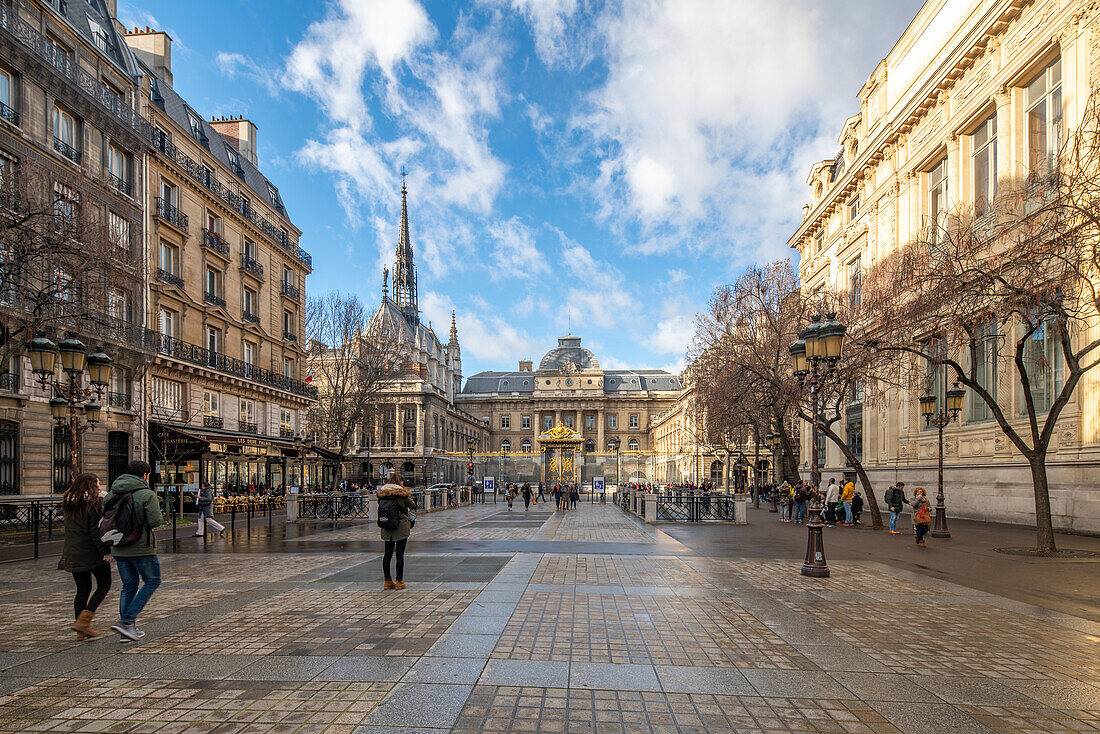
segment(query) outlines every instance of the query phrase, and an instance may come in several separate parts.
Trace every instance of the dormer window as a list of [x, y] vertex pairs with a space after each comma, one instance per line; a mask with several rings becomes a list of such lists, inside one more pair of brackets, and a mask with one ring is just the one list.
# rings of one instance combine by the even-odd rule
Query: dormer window
[[195, 113], [190, 110], [187, 110], [187, 116], [191, 134], [197, 141], [202, 142], [204, 137], [200, 118]]
[[225, 149], [228, 161], [230, 165], [238, 176], [243, 177], [243, 170], [241, 167], [239, 153], [227, 143], [225, 143]]

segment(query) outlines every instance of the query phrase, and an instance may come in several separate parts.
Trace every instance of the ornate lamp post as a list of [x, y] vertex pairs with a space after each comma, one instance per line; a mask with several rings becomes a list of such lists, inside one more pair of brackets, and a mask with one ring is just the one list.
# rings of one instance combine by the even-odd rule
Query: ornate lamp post
[[818, 430], [820, 389], [842, 355], [843, 342], [847, 327], [837, 321], [835, 313], [829, 313], [823, 324], [820, 316], [815, 316], [810, 324], [798, 334], [799, 339], [788, 348], [793, 360], [793, 371], [803, 389], [808, 389], [812, 398], [811, 483], [815, 491], [810, 508], [810, 520], [807, 524], [808, 538], [806, 558], [801, 571], [802, 575], [814, 577], [828, 577], [830, 573], [825, 557], [822, 532], [821, 501], [817, 493], [820, 483], [820, 467], [818, 463]]
[[608, 447], [616, 454], [616, 487], [618, 487], [620, 480], [620, 468], [619, 464], [620, 456], [621, 439], [617, 436], [608, 441]]
[[[925, 394], [919, 398], [921, 412], [927, 424], [935, 426], [938, 431], [938, 490], [936, 500], [936, 513], [933, 529], [930, 534], [936, 538], [951, 538], [947, 525], [943, 476], [944, 428], [955, 420], [961, 412], [965, 391], [955, 382], [953, 389], [946, 391], [946, 409], [936, 410], [937, 397], [933, 394]], [[946, 384], [946, 367], [944, 367], [944, 381]]]
[[[93, 430], [101, 418], [101, 407], [98, 403], [109, 383], [114, 361], [99, 348], [89, 356], [83, 342], [71, 337], [56, 345], [43, 335], [32, 340], [28, 348], [33, 372], [43, 390], [51, 389], [55, 396], [49, 402], [52, 416], [59, 426], [68, 423], [70, 446], [70, 474], [73, 479], [80, 470], [79, 435], [88, 430]], [[62, 381], [55, 376], [59, 356], [61, 369], [66, 373], [66, 380]], [[84, 385], [85, 369], [89, 378], [89, 386]]]
[[300, 471], [299, 480], [299, 493], [306, 493], [305, 470], [305, 460], [306, 454], [312, 447], [313, 440], [301, 434], [294, 437], [294, 444], [299, 454]]

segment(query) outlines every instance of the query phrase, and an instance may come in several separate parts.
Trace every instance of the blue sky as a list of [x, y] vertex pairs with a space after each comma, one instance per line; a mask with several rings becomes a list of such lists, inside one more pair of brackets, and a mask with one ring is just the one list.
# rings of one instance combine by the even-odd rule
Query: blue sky
[[276, 183], [315, 265], [307, 291], [350, 290], [375, 305], [396, 244], [401, 166], [408, 169], [410, 227], [419, 273], [421, 310], [445, 342], [451, 309], [456, 311], [466, 375], [485, 369], [514, 369], [518, 359], [539, 359], [571, 325], [607, 368], [678, 368], [690, 340], [694, 318], [716, 285], [732, 281], [746, 265], [791, 255], [784, 243], [799, 219], [810, 164], [836, 154], [841, 123], [858, 110], [857, 91], [918, 10], [916, 0], [627, 0], [599, 3], [582, 0], [478, 0], [470, 3], [418, 0], [192, 0], [187, 3], [119, 0], [119, 18], [126, 25], [166, 29], [172, 36], [175, 89], [205, 116], [246, 114], [258, 127], [260, 168]]

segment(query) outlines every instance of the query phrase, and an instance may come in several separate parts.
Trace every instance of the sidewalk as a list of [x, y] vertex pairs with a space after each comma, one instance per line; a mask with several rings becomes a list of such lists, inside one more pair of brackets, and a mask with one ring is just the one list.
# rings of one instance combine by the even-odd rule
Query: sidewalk
[[[712, 528], [646, 527], [610, 505], [583, 505], [568, 515], [487, 505], [422, 516], [410, 541], [405, 591], [382, 591], [376, 528], [367, 523], [261, 541], [210, 539], [162, 556], [164, 582], [140, 622], [148, 637], [124, 647], [112, 635], [79, 644], [68, 630], [72, 584], [49, 560], [7, 565], [0, 586], [0, 731], [221, 732], [321, 732], [347, 734], [646, 732], [1073, 732], [1100, 730], [1100, 624], [875, 561], [843, 557], [845, 541], [830, 532], [832, 579], [800, 577], [801, 555], [769, 555], [765, 541], [796, 546], [800, 528], [766, 524]], [[118, 600], [117, 582], [96, 623], [108, 627]]]

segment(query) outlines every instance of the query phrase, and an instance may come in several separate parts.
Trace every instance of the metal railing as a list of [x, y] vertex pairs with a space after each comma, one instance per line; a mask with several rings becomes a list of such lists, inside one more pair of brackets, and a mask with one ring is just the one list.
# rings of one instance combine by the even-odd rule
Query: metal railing
[[130, 197], [132, 190], [131, 184], [124, 179], [112, 173], [108, 172], [108, 181], [110, 185], [118, 191]]
[[283, 341], [297, 342], [297, 335], [293, 333], [288, 331], [283, 331]]
[[295, 438], [295, 433], [292, 429], [285, 427], [280, 427], [279, 434], [280, 438], [291, 439]]
[[220, 234], [207, 228], [202, 228], [202, 246], [213, 251], [226, 258], [230, 258], [230, 245]]
[[208, 292], [204, 292], [204, 301], [213, 305], [224, 308], [226, 307], [226, 303], [225, 299], [215, 294]]
[[154, 147], [171, 160], [202, 185], [227, 202], [229, 206], [251, 222], [277, 245], [304, 264], [312, 268], [312, 257], [303, 249], [291, 242], [288, 233], [268, 220], [251, 207], [246, 199], [219, 182], [205, 167], [192, 159], [171, 143], [166, 134], [157, 131], [151, 137]]
[[258, 427], [255, 422], [239, 421], [238, 426], [238, 431], [242, 433], [247, 433], [254, 434], [258, 433]]
[[109, 407], [117, 409], [128, 410], [132, 409], [132, 396], [128, 393], [109, 391], [107, 394]]
[[189, 227], [189, 217], [173, 205], [163, 197], [155, 197], [155, 204], [154, 215], [162, 219], [183, 232], [187, 232]]
[[20, 374], [16, 372], [10, 372], [10, 371], [0, 375], [0, 391], [14, 393], [18, 393], [20, 390]]
[[53, 146], [54, 150], [75, 163], [79, 164], [81, 160], [81, 151], [55, 136], [53, 139]]
[[169, 284], [182, 288], [184, 287], [184, 281], [181, 277], [162, 268], [157, 268], [157, 279]]
[[26, 551], [9, 558], [9, 549], [5, 548], [3, 560], [23, 560], [29, 557], [39, 558], [40, 544], [43, 540], [52, 540], [56, 528], [63, 528], [64, 519], [59, 500], [45, 499], [22, 499], [14, 497], [0, 502], [0, 534], [5, 540], [4, 546], [24, 546]]
[[261, 320], [258, 315], [250, 312], [242, 312], [242, 318], [245, 322], [256, 324], [260, 324]]
[[0, 119], [2, 119], [13, 125], [18, 126], [20, 125], [20, 113], [5, 103], [0, 103]]
[[241, 259], [240, 268], [245, 271], [251, 274], [260, 280], [264, 280], [264, 270], [263, 265], [248, 256], [242, 255]]
[[735, 500], [733, 495], [712, 493], [676, 492], [657, 493], [657, 521], [677, 522], [735, 521]]
[[250, 380], [310, 398], [317, 399], [317, 388], [301, 381], [286, 377], [278, 372], [254, 366], [242, 360], [233, 358], [155, 331], [148, 330], [157, 352], [189, 363], [207, 367], [235, 376]]
[[309, 494], [299, 495], [298, 504], [298, 519], [313, 519], [324, 520], [369, 518], [369, 494], [356, 493]]
[[288, 282], [284, 281], [282, 284], [282, 293], [295, 301], [301, 301], [301, 292], [296, 286]]
[[203, 415], [203, 427], [208, 428], [221, 429], [223, 426], [223, 420], [220, 416], [207, 415]]

